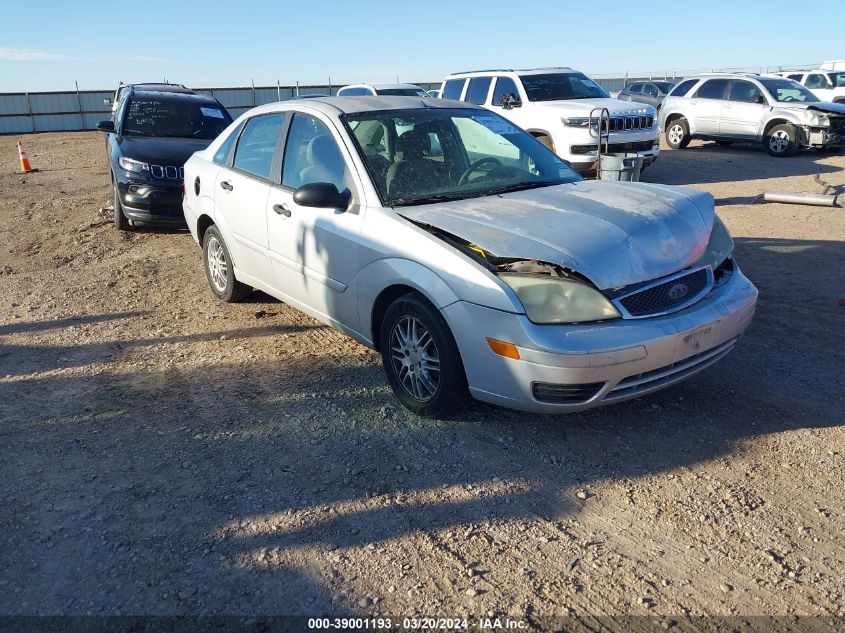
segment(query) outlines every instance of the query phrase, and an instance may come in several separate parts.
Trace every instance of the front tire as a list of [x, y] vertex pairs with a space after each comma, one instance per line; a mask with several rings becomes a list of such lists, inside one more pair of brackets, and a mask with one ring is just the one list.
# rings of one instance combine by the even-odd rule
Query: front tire
[[798, 150], [797, 133], [796, 127], [791, 124], [779, 124], [771, 128], [767, 134], [765, 140], [767, 149], [770, 155], [776, 157], [785, 157], [793, 155]]
[[113, 180], [113, 197], [114, 201], [113, 208], [113, 221], [116, 228], [121, 231], [129, 231], [133, 229], [123, 212], [122, 205], [120, 199], [118, 187], [116, 180]]
[[206, 231], [203, 238], [203, 261], [209, 285], [216, 296], [222, 301], [232, 303], [242, 301], [251, 292], [251, 288], [240, 282], [235, 278], [231, 256], [220, 232], [215, 226], [211, 226]]
[[674, 149], [681, 149], [687, 147], [691, 139], [689, 129], [689, 125], [685, 118], [673, 119], [667, 126], [665, 132], [666, 141], [669, 146]]
[[389, 306], [384, 316], [380, 333], [380, 348], [385, 371], [390, 385], [399, 401], [412, 412], [423, 417], [444, 418], [462, 408], [467, 400], [467, 387], [465, 373], [456, 342], [445, 320], [439, 311], [418, 293], [411, 293], [401, 297]]

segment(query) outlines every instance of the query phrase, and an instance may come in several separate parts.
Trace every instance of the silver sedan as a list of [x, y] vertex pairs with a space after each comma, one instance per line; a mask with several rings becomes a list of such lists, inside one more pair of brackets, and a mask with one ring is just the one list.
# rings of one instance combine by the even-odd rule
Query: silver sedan
[[708, 193], [668, 186], [587, 181], [533, 137], [496, 114], [465, 103], [417, 97], [314, 98], [273, 104], [247, 111], [205, 150], [197, 153], [185, 165], [184, 213], [192, 234], [201, 247], [210, 288], [222, 301], [238, 301], [257, 288], [380, 351], [388, 380], [400, 402], [419, 415], [448, 416], [472, 397], [508, 407], [539, 412], [569, 412], [639, 396], [678, 382], [717, 362], [735, 346], [754, 314], [757, 292], [732, 259], [733, 243]]

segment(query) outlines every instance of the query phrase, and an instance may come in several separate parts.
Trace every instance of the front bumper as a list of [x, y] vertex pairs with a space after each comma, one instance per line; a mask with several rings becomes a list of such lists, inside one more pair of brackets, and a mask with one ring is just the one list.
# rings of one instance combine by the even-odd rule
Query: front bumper
[[175, 184], [170, 183], [166, 184], [160, 183], [151, 184], [147, 182], [129, 180], [125, 182], [118, 181], [117, 186], [124, 214], [128, 219], [139, 222], [161, 224], [185, 224], [182, 208], [182, 188], [181, 181]]
[[836, 127], [827, 128], [806, 126], [801, 129], [802, 144], [812, 148], [838, 148], [845, 147], [845, 124], [840, 124]]
[[[575, 325], [535, 325], [525, 317], [464, 302], [453, 303], [442, 310], [459, 346], [471, 393], [477, 399], [515, 409], [545, 413], [573, 412], [637, 397], [674, 384], [715, 363], [732, 349], [749, 324], [756, 307], [757, 289], [736, 267], [731, 277], [696, 304], [678, 313], [656, 318]], [[520, 360], [506, 359], [492, 352], [486, 342], [487, 337], [514, 343], [520, 351]]]

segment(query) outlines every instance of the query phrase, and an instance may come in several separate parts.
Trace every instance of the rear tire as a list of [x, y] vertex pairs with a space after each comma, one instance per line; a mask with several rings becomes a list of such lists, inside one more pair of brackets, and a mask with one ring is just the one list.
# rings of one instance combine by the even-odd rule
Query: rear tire
[[204, 266], [209, 284], [215, 295], [222, 301], [231, 303], [243, 301], [251, 292], [250, 287], [240, 282], [235, 278], [231, 256], [220, 231], [213, 225], [206, 230], [203, 239], [203, 256]]
[[405, 408], [422, 417], [443, 418], [463, 408], [468, 398], [466, 378], [461, 358], [455, 340], [442, 314], [419, 293], [411, 293], [398, 298], [385, 312], [379, 337], [381, 354], [388, 381], [396, 396]]
[[687, 147], [691, 139], [689, 129], [689, 125], [684, 117], [672, 120], [666, 127], [665, 132], [666, 143], [673, 149], [681, 149]]
[[116, 229], [123, 231], [129, 231], [133, 229], [129, 221], [124, 214], [122, 209], [117, 182], [113, 180], [113, 196], [114, 200], [113, 209], [113, 219]]
[[775, 157], [785, 157], [793, 155], [798, 150], [797, 133], [796, 128], [791, 124], [777, 124], [769, 130], [765, 137], [765, 143], [769, 154]]

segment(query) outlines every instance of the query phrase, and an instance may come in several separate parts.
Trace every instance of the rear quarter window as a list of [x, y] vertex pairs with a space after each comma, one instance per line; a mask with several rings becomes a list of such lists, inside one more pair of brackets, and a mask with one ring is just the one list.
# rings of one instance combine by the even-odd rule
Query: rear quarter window
[[467, 79], [461, 78], [463, 79], [457, 79], [447, 80], [445, 83], [442, 96], [443, 99], [459, 100], [465, 83]]
[[686, 95], [690, 90], [697, 82], [698, 80], [693, 79], [689, 80], [686, 80], [677, 85], [670, 93], [670, 96], [682, 97]]

